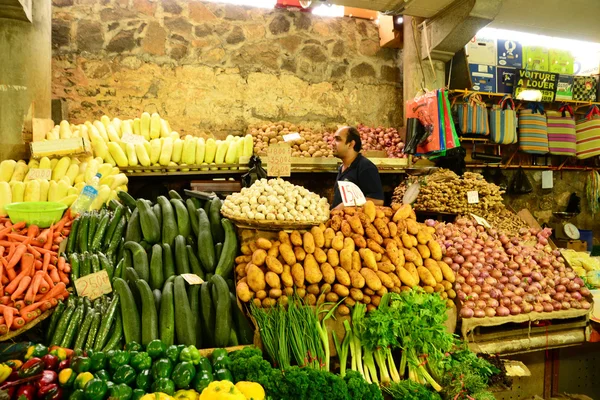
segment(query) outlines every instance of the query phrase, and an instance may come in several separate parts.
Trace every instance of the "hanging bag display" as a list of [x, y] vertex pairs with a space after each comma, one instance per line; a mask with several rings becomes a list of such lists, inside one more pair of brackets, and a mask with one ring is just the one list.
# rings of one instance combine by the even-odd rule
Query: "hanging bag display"
[[596, 105], [590, 107], [584, 118], [577, 121], [576, 126], [576, 154], [578, 159], [584, 159], [599, 155], [600, 155], [600, 111]]
[[509, 96], [504, 96], [502, 100], [490, 110], [490, 138], [492, 142], [505, 145], [512, 144], [517, 142], [517, 118], [513, 99]]
[[519, 146], [521, 151], [531, 154], [542, 155], [548, 153], [548, 138], [546, 117], [542, 104], [537, 102], [533, 102], [528, 104], [528, 109], [522, 110], [519, 113], [518, 125], [519, 135]]
[[465, 102], [457, 105], [458, 118], [459, 128], [463, 134], [485, 135], [489, 135], [490, 131], [488, 116], [488, 111], [485, 103], [481, 99], [480, 94], [471, 94], [466, 96], [465, 97]]
[[549, 149], [550, 154], [554, 155], [575, 156], [576, 154], [576, 127], [573, 110], [569, 105], [564, 105], [557, 111], [547, 111], [547, 126]]
[[518, 195], [531, 193], [534, 190], [523, 168], [519, 167], [519, 168], [514, 175], [512, 180], [509, 186], [509, 193]]
[[427, 134], [424, 141], [420, 142], [416, 151], [417, 154], [425, 154], [440, 151], [442, 147], [440, 132], [440, 124], [437, 91], [429, 91], [424, 94], [406, 102], [406, 118], [417, 118], [424, 127]]

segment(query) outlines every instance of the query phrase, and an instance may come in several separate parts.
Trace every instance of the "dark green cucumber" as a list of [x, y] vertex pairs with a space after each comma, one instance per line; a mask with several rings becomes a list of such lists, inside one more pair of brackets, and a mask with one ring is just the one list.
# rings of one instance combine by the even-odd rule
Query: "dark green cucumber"
[[104, 241], [107, 230], [111, 217], [110, 213], [106, 213], [99, 222], [98, 227], [95, 234], [91, 244], [91, 250], [96, 251], [101, 250], [101, 246]]
[[152, 245], [147, 242], [144, 240], [143, 240], [139, 242], [139, 243], [146, 252], [147, 253], [151, 251]]
[[139, 276], [133, 267], [129, 267], [125, 269], [124, 279], [131, 287], [131, 285], [135, 285], [135, 282], [140, 278]]
[[91, 247], [100, 219], [99, 215], [97, 212], [93, 212], [90, 214], [90, 218], [88, 228], [88, 237], [87, 241], [88, 251], [92, 251]]
[[160, 303], [162, 295], [162, 293], [160, 289], [155, 289], [151, 292], [153, 292], [153, 295], [156, 309], [158, 314], [160, 311]]
[[223, 245], [222, 253], [216, 268], [215, 273], [225, 278], [230, 277], [232, 273], [236, 254], [237, 253], [238, 245], [237, 237], [234, 225], [227, 218], [223, 218], [221, 222], [225, 232], [225, 241]]
[[200, 307], [201, 329], [203, 333], [203, 343], [205, 347], [215, 347], [214, 338], [214, 328], [216, 316], [215, 313], [215, 307], [212, 300], [211, 293], [211, 285], [208, 281], [201, 284], [200, 291]]
[[89, 229], [90, 217], [88, 213], [84, 213], [81, 219], [80, 226], [78, 231], [77, 246], [80, 253], [88, 250], [88, 233]]
[[175, 265], [171, 245], [164, 243], [162, 244], [163, 256], [163, 273], [164, 279], [168, 279], [170, 277], [175, 275]]
[[88, 275], [92, 272], [91, 260], [90, 255], [87, 251], [81, 254], [80, 274], [80, 278]]
[[177, 191], [173, 190], [169, 190], [168, 194], [170, 198], [170, 199], [174, 199], [183, 200], [183, 199], [179, 193]]
[[104, 253], [99, 252], [98, 255], [99, 260], [101, 269], [106, 271], [108, 275], [111, 281], [114, 275], [114, 267], [110, 261], [108, 259]]
[[92, 322], [89, 330], [84, 349], [86, 352], [92, 349], [97, 336], [98, 330], [100, 326], [102, 316], [101, 312], [96, 309], [92, 315]]
[[139, 242], [142, 240], [142, 232], [140, 222], [140, 218], [139, 211], [137, 208], [132, 211], [131, 217], [129, 219], [125, 233], [125, 241], [128, 242], [128, 241]]
[[123, 258], [122, 258], [124, 262], [124, 268], [125, 272], [128, 268], [132, 268], [133, 270], [133, 257], [130, 251], [123, 251]]
[[120, 207], [122, 207], [122, 205], [119, 200], [115, 199], [111, 199], [108, 203], [108, 209], [114, 212], [115, 211]]
[[71, 280], [74, 281], [78, 279], [80, 275], [80, 264], [81, 262], [78, 253], [71, 253], [68, 258], [69, 258], [69, 262], [71, 266]]
[[122, 202], [128, 207], [132, 210], [136, 208], [136, 202], [134, 198], [126, 192], [122, 191], [117, 191], [117, 195]]
[[150, 263], [150, 273], [149, 282], [150, 286], [153, 290], [162, 288], [164, 282], [163, 265], [163, 252], [161, 244], [155, 244], [152, 248], [152, 253]]
[[130, 251], [132, 255], [133, 266], [136, 271], [141, 279], [148, 281], [150, 277], [149, 271], [148, 258], [147, 252], [144, 249], [139, 243], [133, 242], [126, 242], [124, 246], [124, 251]]
[[225, 234], [223, 226], [221, 224], [221, 216], [220, 212], [222, 205], [222, 201], [216, 197], [211, 200], [210, 212], [208, 216], [210, 223], [211, 228], [211, 232], [213, 236], [213, 240], [216, 244], [224, 241]]
[[64, 348], [71, 348], [71, 344], [75, 335], [81, 324], [85, 311], [85, 305], [82, 300], [75, 310], [70, 320], [67, 328], [63, 337], [62, 338], [60, 346]]
[[90, 257], [91, 263], [91, 267], [92, 273], [95, 273], [100, 272], [101, 269], [98, 255], [96, 254], [91, 254]]
[[239, 344], [245, 344], [250, 345], [254, 343], [254, 331], [248, 320], [239, 306], [237, 302], [236, 296], [230, 292], [229, 294], [231, 302], [233, 319], [235, 330]]
[[184, 203], [181, 199], [171, 199], [170, 201], [175, 211], [177, 219], [177, 225], [179, 234], [187, 238], [191, 233], [190, 216]]
[[112, 217], [108, 226], [106, 230], [105, 239], [102, 245], [102, 250], [107, 250], [112, 242], [113, 236], [122, 217], [124, 213], [124, 206], [120, 205], [115, 209]]
[[174, 246], [174, 242], [175, 238], [178, 234], [178, 230], [177, 223], [175, 217], [175, 212], [169, 200], [164, 196], [160, 196], [156, 199], [161, 208], [162, 212], [162, 242], [171, 245], [169, 246]]
[[175, 340], [174, 328], [175, 324], [173, 282], [167, 281], [164, 286], [160, 302], [159, 335], [160, 340], [167, 346], [174, 344]]
[[217, 243], [215, 246], [215, 256], [217, 260], [220, 260], [222, 253], [223, 247], [223, 243]]
[[125, 216], [121, 216], [113, 233], [110, 239], [106, 253], [109, 257], [117, 253], [119, 246], [123, 240], [123, 233], [127, 227], [127, 221]]
[[203, 208], [205, 201], [206, 200], [201, 200], [195, 197], [190, 197], [189, 199], [191, 200], [195, 209]]
[[156, 217], [158, 221], [158, 227], [156, 227], [160, 230], [162, 226], [162, 213], [160, 205], [158, 204], [159, 203], [155, 204], [151, 207], [153, 212]]
[[164, 284], [163, 286], [163, 290], [166, 285], [166, 284], [170, 282], [170, 283], [174, 283], [174, 282], [176, 275], [172, 275], [172, 276], [166, 279]]
[[113, 278], [117, 277], [122, 278], [124, 277], [124, 259], [121, 259], [116, 266], [114, 271]]
[[120, 298], [121, 308], [121, 315], [126, 316], [123, 320], [123, 329], [125, 337], [125, 341], [128, 343], [134, 341], [140, 344], [141, 336], [141, 322], [137, 307], [131, 290], [125, 281], [119, 278], [115, 278], [113, 286]]
[[111, 336], [102, 351], [106, 352], [107, 351], [119, 348], [119, 346], [123, 337], [123, 322], [121, 312], [118, 308], [116, 315], [114, 327], [113, 327]]
[[230, 338], [228, 344], [228, 346], [237, 346], [239, 345], [239, 341], [237, 333], [235, 330], [236, 329], [231, 329], [230, 334]]
[[174, 300], [176, 316], [175, 321], [175, 330], [178, 344], [195, 345], [196, 340], [194, 320], [190, 306], [185, 286], [185, 282], [183, 277], [177, 276], [174, 282]]
[[78, 229], [81, 221], [80, 217], [73, 221], [71, 228], [71, 230], [67, 244], [67, 253], [70, 254], [76, 251], [77, 247], [76, 248], [78, 233]]
[[80, 328], [73, 346], [73, 350], [77, 351], [78, 350], [83, 350], [87, 336], [93, 321], [93, 315], [95, 312], [93, 308], [89, 307]]
[[190, 198], [186, 200], [186, 205], [188, 212], [190, 220], [192, 231], [195, 237], [199, 236], [198, 235], [198, 209], [195, 205], [191, 198]]
[[143, 238], [150, 244], [154, 244], [160, 241], [161, 237], [158, 220], [154, 214], [149, 204], [143, 199], [138, 199], [136, 203], [139, 212], [140, 220], [140, 224]]
[[194, 253], [194, 252], [193, 248], [189, 245], [186, 246], [186, 247], [191, 273], [198, 275], [200, 278], [204, 279], [204, 271], [202, 270], [200, 262]]
[[143, 322], [141, 332], [141, 343], [144, 347], [153, 340], [158, 339], [158, 316], [154, 296], [150, 287], [146, 281], [139, 279], [141, 280], [136, 281], [136, 285], [140, 294], [142, 305], [142, 310], [141, 314]]
[[212, 300], [216, 307], [215, 314], [219, 317], [215, 319], [214, 329], [215, 347], [226, 347], [229, 342], [232, 325], [232, 318], [231, 299], [229, 295], [229, 289], [225, 281], [222, 276], [216, 274], [210, 279], [213, 286], [211, 290]]
[[114, 319], [119, 303], [119, 295], [115, 294], [112, 299], [107, 311], [105, 315], [102, 316], [102, 321], [98, 331], [97, 337], [94, 343], [93, 350], [96, 351], [100, 351], [104, 345], [107, 340], [110, 328], [115, 318]]
[[198, 249], [198, 257], [202, 265], [205, 272], [214, 272], [216, 266], [215, 255], [215, 251], [213, 239], [211, 232], [210, 222], [206, 213], [203, 209], [198, 209], [198, 241], [197, 245]]
[[45, 335], [46, 341], [49, 344], [51, 340], [56, 329], [58, 323], [66, 307], [64, 302], [59, 300], [57, 305], [54, 309], [52, 316], [50, 317], [50, 321]]
[[196, 346], [202, 349], [202, 334], [200, 314], [200, 285], [191, 285], [188, 289], [188, 299], [193, 319], [194, 317], [194, 330], [196, 334]]
[[179, 275], [186, 273], [190, 273], [189, 262], [186, 247], [186, 241], [184, 237], [180, 235], [175, 237], [174, 244], [174, 250], [176, 273]]

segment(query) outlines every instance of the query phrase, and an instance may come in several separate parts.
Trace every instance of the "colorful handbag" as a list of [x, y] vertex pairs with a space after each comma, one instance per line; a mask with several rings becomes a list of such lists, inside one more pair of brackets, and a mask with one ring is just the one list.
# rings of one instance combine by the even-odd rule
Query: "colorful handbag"
[[504, 96], [498, 105], [494, 105], [490, 113], [490, 138], [492, 142], [499, 144], [512, 144], [517, 142], [517, 118], [513, 99], [509, 96]]
[[528, 109], [520, 111], [518, 120], [519, 140], [519, 146], [521, 151], [531, 154], [535, 154], [542, 155], [548, 153], [548, 142], [547, 123], [542, 104], [537, 102], [531, 102]]
[[576, 147], [576, 154], [578, 159], [586, 159], [595, 156], [600, 155], [600, 111], [596, 105], [590, 107], [589, 111], [584, 118], [577, 121], [576, 126], [576, 138], [577, 142]]
[[576, 154], [576, 125], [573, 117], [574, 113], [571, 107], [567, 105], [563, 105], [558, 111], [547, 111], [547, 126], [549, 150], [550, 154], [554, 155], [575, 156]]
[[490, 131], [488, 117], [488, 111], [485, 103], [481, 99], [480, 95], [476, 94], [471, 94], [466, 96], [465, 97], [465, 102], [457, 105], [459, 128], [463, 134], [485, 135], [489, 135]]

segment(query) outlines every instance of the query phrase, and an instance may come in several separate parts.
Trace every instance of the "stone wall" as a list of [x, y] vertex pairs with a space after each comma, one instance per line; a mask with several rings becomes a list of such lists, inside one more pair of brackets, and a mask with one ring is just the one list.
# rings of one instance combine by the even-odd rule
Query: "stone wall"
[[402, 106], [401, 69], [397, 50], [379, 48], [378, 27], [373, 22], [350, 18], [325, 18], [298, 11], [269, 10], [211, 3], [194, 0], [53, 0], [53, 97], [67, 100], [69, 118], [76, 123], [106, 115], [123, 118], [137, 117], [142, 111], [157, 112], [169, 120], [173, 129], [186, 133], [203, 131], [222, 134], [245, 131], [247, 124], [261, 120], [287, 120], [292, 122], [359, 123], [398, 126], [402, 124]]

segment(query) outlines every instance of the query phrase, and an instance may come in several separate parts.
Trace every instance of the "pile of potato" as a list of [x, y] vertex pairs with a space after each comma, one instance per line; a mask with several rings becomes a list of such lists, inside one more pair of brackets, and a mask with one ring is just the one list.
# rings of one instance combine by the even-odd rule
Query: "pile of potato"
[[442, 261], [442, 249], [433, 236], [435, 230], [417, 222], [411, 206], [377, 207], [369, 200], [363, 207], [353, 207], [332, 212], [330, 220], [305, 232], [294, 231], [290, 233], [281, 230], [274, 239], [260, 238], [246, 242], [244, 236], [251, 235], [248, 231], [242, 232], [241, 256], [236, 258], [237, 295], [242, 302], [253, 301], [257, 306], [270, 307], [279, 302], [286, 305], [290, 296], [296, 294], [311, 306], [323, 302], [335, 302], [344, 299], [338, 310], [343, 315], [349, 314], [352, 306], [358, 302], [366, 304], [369, 310], [375, 309], [383, 295], [389, 291], [398, 292], [420, 286], [429, 293], [438, 292], [447, 299], [450, 307], [456, 294], [452, 288], [456, 276], [451, 268]]
[[267, 123], [249, 126], [248, 131], [254, 138], [254, 153], [260, 156], [267, 156], [267, 149], [270, 144], [275, 144], [284, 142], [283, 136], [296, 132], [300, 134], [301, 138], [290, 142], [292, 150], [292, 157], [333, 157], [333, 148], [324, 139], [325, 128], [320, 127], [316, 128], [301, 125], [297, 125], [287, 122], [280, 122], [276, 123]]

